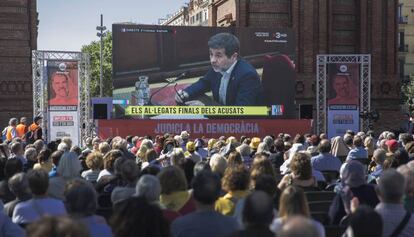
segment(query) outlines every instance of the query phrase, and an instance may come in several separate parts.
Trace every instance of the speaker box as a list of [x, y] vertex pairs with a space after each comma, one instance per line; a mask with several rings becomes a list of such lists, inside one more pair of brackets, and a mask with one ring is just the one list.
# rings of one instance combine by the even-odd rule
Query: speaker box
[[300, 104], [299, 109], [299, 118], [302, 119], [313, 119], [313, 105], [311, 104]]
[[108, 119], [107, 116], [107, 104], [94, 104], [93, 107], [93, 119]]

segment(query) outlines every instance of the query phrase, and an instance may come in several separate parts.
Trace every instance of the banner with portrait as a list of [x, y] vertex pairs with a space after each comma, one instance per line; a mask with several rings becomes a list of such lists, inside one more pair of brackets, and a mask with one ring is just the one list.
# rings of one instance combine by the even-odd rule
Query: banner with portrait
[[327, 87], [326, 93], [327, 95], [327, 127], [328, 137], [331, 138], [337, 136], [343, 136], [347, 129], [348, 130], [359, 131], [360, 126], [359, 121], [359, 114], [360, 94], [359, 92], [360, 76], [359, 64], [353, 63], [343, 63], [339, 64], [328, 64]]
[[79, 102], [79, 89], [78, 80], [79, 76], [78, 61], [70, 60], [47, 60], [47, 78], [48, 118], [48, 132], [50, 141], [64, 137], [70, 137], [74, 145], [78, 145], [80, 141], [79, 139], [80, 129], [79, 123], [80, 119]]
[[76, 61], [48, 60], [47, 64], [48, 86], [48, 102], [49, 106], [77, 106], [79, 101], [78, 96], [78, 62]]

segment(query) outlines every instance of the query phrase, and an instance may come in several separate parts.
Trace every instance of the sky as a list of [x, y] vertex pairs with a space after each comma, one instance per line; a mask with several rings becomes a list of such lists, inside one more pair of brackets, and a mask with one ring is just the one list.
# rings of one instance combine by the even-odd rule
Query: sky
[[167, 14], [172, 14], [190, 0], [69, 0], [37, 0], [37, 7], [39, 23], [38, 28], [38, 50], [78, 51], [80, 51], [82, 46], [99, 39], [96, 35], [97, 31], [96, 26], [100, 25], [100, 14], [104, 15], [104, 24], [108, 30], [112, 30], [112, 23], [129, 22], [144, 24], [157, 24], [159, 18], [165, 18]]

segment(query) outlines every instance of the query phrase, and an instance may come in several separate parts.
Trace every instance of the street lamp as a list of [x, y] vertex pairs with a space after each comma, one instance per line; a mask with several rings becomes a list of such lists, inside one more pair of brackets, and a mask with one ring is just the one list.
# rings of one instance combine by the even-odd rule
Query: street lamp
[[103, 26], [103, 14], [101, 14], [100, 17], [100, 26], [98, 26], [97, 25], [96, 30], [100, 31], [97, 34], [98, 37], [100, 37], [100, 97], [103, 97], [103, 37], [105, 36], [105, 32], [106, 28], [107, 27]]

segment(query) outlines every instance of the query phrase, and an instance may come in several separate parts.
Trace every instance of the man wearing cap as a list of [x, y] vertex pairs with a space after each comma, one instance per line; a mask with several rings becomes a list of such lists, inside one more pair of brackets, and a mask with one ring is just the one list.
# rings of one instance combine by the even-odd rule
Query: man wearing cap
[[395, 153], [399, 148], [399, 144], [397, 140], [393, 139], [389, 140], [388, 139], [385, 143], [385, 144], [387, 147], [388, 148], [388, 152]]
[[249, 154], [253, 157], [257, 151], [259, 145], [261, 141], [262, 140], [258, 137], [253, 137], [251, 141], [249, 147], [250, 145], [251, 150], [251, 154]]

